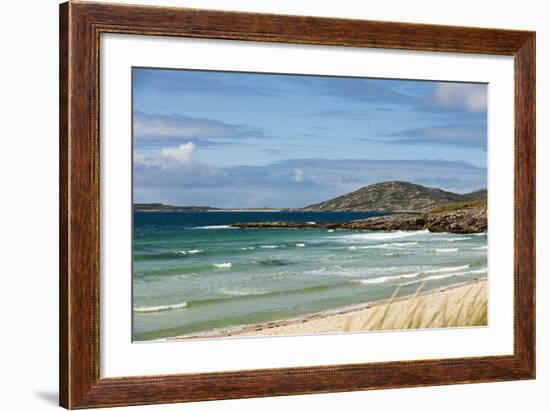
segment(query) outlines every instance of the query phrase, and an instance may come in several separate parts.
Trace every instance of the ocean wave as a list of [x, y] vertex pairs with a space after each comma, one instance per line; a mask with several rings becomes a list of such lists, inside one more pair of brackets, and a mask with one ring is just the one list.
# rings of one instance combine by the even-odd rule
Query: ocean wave
[[275, 249], [281, 247], [278, 245], [263, 245], [261, 246], [260, 247], [260, 248], [267, 249]]
[[181, 303], [169, 305], [150, 306], [146, 306], [138, 307], [134, 308], [133, 311], [139, 313], [150, 313], [166, 311], [181, 309], [186, 308], [187, 306], [187, 302], [183, 302]]
[[185, 257], [187, 253], [186, 251], [168, 251], [170, 252], [150, 253], [141, 254], [137, 253], [134, 253], [133, 258], [134, 261], [144, 261], [167, 260], [171, 260]]
[[431, 266], [419, 265], [394, 266], [384, 267], [343, 267], [336, 265], [334, 266], [321, 268], [304, 271], [300, 275], [309, 276], [334, 277], [343, 277], [351, 279], [369, 279], [381, 277], [388, 277], [397, 278], [403, 275], [409, 275], [412, 273], [422, 273], [431, 268]]
[[254, 247], [242, 247], [241, 250], [253, 250], [256, 248]]
[[373, 232], [357, 234], [351, 234], [340, 237], [341, 240], [347, 241], [368, 240], [366, 241], [375, 240], [388, 240], [400, 238], [409, 237], [421, 234], [429, 233], [429, 230], [420, 230], [416, 231], [405, 231], [379, 232]]
[[418, 277], [422, 272], [415, 272], [415, 273], [396, 275], [398, 276], [386, 276], [364, 279], [352, 280], [353, 283], [368, 284], [379, 284], [397, 280], [413, 278]]
[[374, 245], [360, 246], [356, 247], [358, 248], [363, 249], [371, 249], [386, 248], [403, 247], [415, 245], [418, 245], [418, 242], [397, 242], [393, 243], [386, 243]]
[[219, 289], [219, 292], [225, 295], [234, 296], [247, 296], [254, 295], [258, 296], [265, 295], [266, 291], [258, 289], [237, 289], [221, 288], [223, 289]]
[[480, 269], [478, 270], [466, 271], [443, 274], [425, 277], [420, 279], [400, 284], [400, 286], [406, 286], [415, 284], [428, 281], [438, 280], [458, 276], [462, 276], [476, 274], [486, 274], [488, 269]]
[[[352, 282], [355, 282], [363, 284], [381, 284], [387, 282], [404, 279], [415, 278], [423, 274], [444, 273], [448, 273], [452, 272], [452, 274], [443, 274], [442, 277], [459, 275], [463, 274], [459, 271], [470, 268], [470, 265], [463, 265], [459, 266], [431, 269], [421, 270], [410, 273], [403, 274], [389, 275], [365, 279], [352, 280]], [[433, 276], [431, 277], [426, 277], [426, 279], [430, 279], [433, 277], [439, 277], [437, 276]], [[474, 273], [477, 271], [473, 271], [470, 273]]]
[[385, 243], [383, 244], [372, 245], [364, 246], [359, 246], [356, 248], [363, 249], [373, 249], [388, 248], [392, 246], [392, 244], [390, 243]]
[[305, 243], [298, 243], [294, 245], [297, 247], [304, 247], [306, 246]]
[[176, 251], [177, 254], [185, 255], [188, 254], [194, 254], [201, 253], [205, 250], [199, 249], [195, 249], [191, 250], [184, 250]]
[[438, 248], [433, 250], [437, 251], [435, 252], [444, 253], [457, 252], [458, 250], [458, 248]]
[[227, 296], [223, 297], [209, 298], [194, 300], [186, 301], [186, 308], [192, 309], [193, 308], [223, 304], [249, 300], [260, 298], [269, 298], [294, 295], [299, 296], [306, 294], [322, 292], [335, 288], [342, 287], [349, 287], [352, 285], [348, 282], [344, 282], [333, 284], [312, 286], [302, 288], [277, 290], [269, 291], [249, 289], [229, 289], [227, 288], [219, 291]]
[[213, 265], [218, 268], [230, 268], [232, 267], [232, 263], [228, 262], [224, 262], [226, 263], [214, 263]]
[[470, 249], [475, 250], [487, 250], [488, 246], [482, 246], [478, 247], [473, 247]]
[[457, 238], [452, 238], [446, 240], [449, 242], [464, 241], [472, 239], [469, 237], [459, 237]]

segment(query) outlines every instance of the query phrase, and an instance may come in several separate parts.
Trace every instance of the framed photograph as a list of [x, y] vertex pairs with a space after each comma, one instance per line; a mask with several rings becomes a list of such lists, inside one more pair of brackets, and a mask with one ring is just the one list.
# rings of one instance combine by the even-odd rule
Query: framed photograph
[[214, 11], [192, 9], [71, 2], [60, 5], [60, 404], [69, 409], [528, 379], [535, 378], [535, 32]]

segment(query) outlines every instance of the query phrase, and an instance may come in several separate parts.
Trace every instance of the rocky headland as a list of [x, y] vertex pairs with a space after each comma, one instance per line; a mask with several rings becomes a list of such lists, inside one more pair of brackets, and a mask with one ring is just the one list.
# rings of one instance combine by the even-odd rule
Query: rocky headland
[[425, 229], [431, 232], [446, 232], [458, 234], [483, 233], [487, 231], [487, 204], [486, 200], [453, 203], [423, 212], [415, 213], [399, 213], [383, 216], [351, 221], [342, 223], [320, 223], [283, 221], [238, 223], [231, 226], [239, 228], [289, 228], [312, 229], [334, 229], [357, 230], [383, 230], [387, 231], [396, 230], [408, 231]]

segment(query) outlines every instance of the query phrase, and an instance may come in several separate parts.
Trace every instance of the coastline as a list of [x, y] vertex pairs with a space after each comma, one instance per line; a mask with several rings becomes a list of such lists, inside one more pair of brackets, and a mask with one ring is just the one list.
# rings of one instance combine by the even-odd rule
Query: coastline
[[444, 232], [458, 234], [471, 234], [487, 232], [487, 209], [486, 202], [480, 201], [454, 204], [437, 208], [421, 213], [397, 213], [391, 212], [387, 215], [371, 217], [366, 219], [335, 223], [284, 221], [245, 222], [232, 224], [233, 227], [242, 229], [259, 228], [279, 229], [283, 228], [361, 230], [380, 231], [410, 231], [427, 230], [431, 232]]
[[[423, 292], [419, 291], [415, 294], [375, 301], [328, 311], [309, 314], [287, 319], [215, 330], [200, 333], [164, 338], [156, 341], [173, 341], [203, 338], [275, 336], [327, 334], [341, 332], [379, 331], [387, 330], [458, 327], [486, 325], [487, 289], [487, 279], [483, 278], [439, 288]], [[482, 322], [485, 314], [485, 323]]]

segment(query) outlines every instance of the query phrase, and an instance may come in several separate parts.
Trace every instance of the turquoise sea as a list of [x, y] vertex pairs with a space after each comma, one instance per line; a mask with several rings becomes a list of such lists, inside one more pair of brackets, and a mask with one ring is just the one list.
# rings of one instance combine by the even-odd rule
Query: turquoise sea
[[389, 297], [399, 285], [401, 295], [414, 293], [421, 283], [425, 283], [424, 290], [487, 276], [487, 235], [458, 235], [423, 231], [403, 232], [357, 231], [316, 229], [238, 229], [229, 227], [231, 223], [266, 221], [295, 221], [314, 222], [340, 222], [365, 218], [382, 213], [341, 212], [134, 212], [133, 272], [133, 341], [142, 341], [182, 335], [197, 334], [219, 329], [294, 317], [309, 313], [335, 310], [348, 306]]

